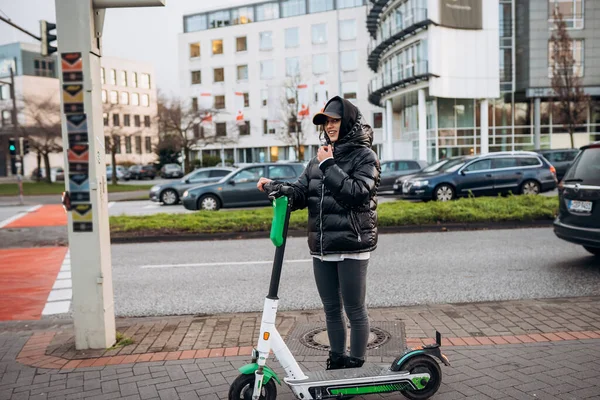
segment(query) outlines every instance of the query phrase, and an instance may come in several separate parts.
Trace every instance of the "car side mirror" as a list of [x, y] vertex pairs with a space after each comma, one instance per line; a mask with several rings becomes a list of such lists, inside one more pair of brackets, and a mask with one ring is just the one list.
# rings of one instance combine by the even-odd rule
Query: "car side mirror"
[[234, 180], [232, 179], [233, 180], [229, 180], [228, 183], [230, 185], [235, 186], [235, 184], [236, 184]]
[[465, 170], [461, 170], [460, 173], [462, 176], [465, 176], [466, 174]]

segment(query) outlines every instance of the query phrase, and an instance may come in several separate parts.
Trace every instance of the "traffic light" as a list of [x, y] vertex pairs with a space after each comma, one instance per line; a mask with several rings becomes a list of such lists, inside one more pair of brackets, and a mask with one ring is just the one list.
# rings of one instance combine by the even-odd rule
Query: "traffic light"
[[51, 45], [51, 43], [57, 39], [57, 35], [50, 32], [56, 29], [56, 24], [48, 22], [44, 20], [40, 20], [40, 25], [41, 49], [41, 53], [43, 56], [47, 56], [57, 51], [57, 47]]
[[23, 155], [25, 155], [29, 153], [30, 152], [29, 141], [28, 139], [24, 139], [23, 144]]
[[17, 155], [17, 152], [16, 143], [15, 139], [9, 139], [9, 152], [11, 157], [13, 157]]

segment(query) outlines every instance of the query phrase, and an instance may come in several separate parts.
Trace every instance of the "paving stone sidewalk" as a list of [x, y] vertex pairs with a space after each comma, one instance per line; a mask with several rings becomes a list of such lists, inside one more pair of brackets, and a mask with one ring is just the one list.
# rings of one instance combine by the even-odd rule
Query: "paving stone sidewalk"
[[[0, 323], [0, 399], [69, 399], [81, 398], [114, 399], [226, 399], [229, 385], [238, 374], [237, 368], [249, 361], [248, 353], [257, 338], [260, 314], [253, 313], [220, 315], [118, 320], [118, 327], [134, 339], [135, 344], [111, 350], [82, 353], [74, 350], [70, 321], [43, 321], [39, 323]], [[409, 345], [428, 342], [436, 329], [445, 334], [444, 351], [452, 362], [452, 367], [443, 367], [443, 384], [435, 399], [600, 399], [600, 297], [434, 305], [369, 310], [372, 321], [402, 321]], [[306, 324], [323, 323], [321, 311], [280, 312], [277, 325], [284, 335]], [[296, 358], [307, 371], [322, 369], [326, 356], [300, 356]], [[286, 385], [279, 387], [279, 399], [294, 399]], [[399, 394], [366, 396], [365, 399], [402, 398]], [[373, 362], [391, 362], [393, 357], [385, 355], [369, 359]], [[281, 377], [284, 373], [272, 359], [270, 364]]]

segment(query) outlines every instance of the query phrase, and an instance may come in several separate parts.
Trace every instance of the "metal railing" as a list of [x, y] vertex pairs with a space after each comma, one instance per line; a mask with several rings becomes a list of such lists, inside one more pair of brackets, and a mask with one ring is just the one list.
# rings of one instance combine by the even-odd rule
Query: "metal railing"
[[384, 88], [405, 82], [408, 82], [418, 77], [428, 75], [428, 60], [422, 60], [407, 65], [400, 68], [392, 69], [377, 74], [371, 81], [369, 87], [370, 93], [374, 93]]
[[[369, 44], [368, 51], [369, 53], [383, 42], [392, 37], [403, 32], [420, 23], [427, 21], [428, 17], [428, 13], [426, 8], [414, 8], [409, 10], [405, 14], [400, 16], [400, 24], [393, 26], [390, 24], [385, 25], [380, 21], [380, 27], [377, 32], [377, 39], [371, 39]], [[393, 13], [387, 18], [395, 18], [397, 14]]]

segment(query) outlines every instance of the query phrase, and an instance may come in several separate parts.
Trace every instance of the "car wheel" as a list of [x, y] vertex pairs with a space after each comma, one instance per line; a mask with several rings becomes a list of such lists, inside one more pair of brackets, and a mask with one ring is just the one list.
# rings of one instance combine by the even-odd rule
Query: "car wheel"
[[211, 211], [216, 211], [220, 208], [220, 204], [219, 200], [216, 196], [212, 195], [206, 195], [201, 197], [198, 201], [198, 209], [200, 210]]
[[438, 201], [449, 201], [454, 199], [455, 197], [455, 191], [454, 189], [451, 185], [447, 184], [442, 184], [438, 186], [437, 186], [434, 191], [434, 199]]
[[167, 189], [162, 192], [160, 196], [161, 202], [166, 205], [173, 205], [178, 203], [179, 201], [178, 195], [176, 191], [171, 189]]
[[600, 248], [597, 247], [583, 246], [585, 250], [586, 250], [597, 257], [600, 257]]
[[539, 194], [541, 189], [540, 185], [537, 181], [531, 180], [526, 180], [521, 186], [521, 191], [520, 189], [521, 194], [528, 195], [535, 195]]

